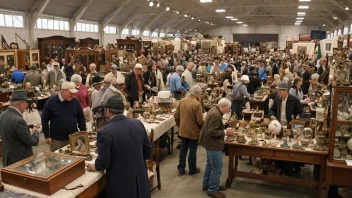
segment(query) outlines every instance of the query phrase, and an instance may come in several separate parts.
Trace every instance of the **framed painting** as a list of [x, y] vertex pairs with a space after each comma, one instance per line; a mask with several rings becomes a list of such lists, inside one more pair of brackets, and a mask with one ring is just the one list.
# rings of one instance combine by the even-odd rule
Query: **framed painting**
[[88, 154], [90, 153], [90, 149], [88, 133], [84, 131], [80, 131], [82, 132], [77, 132], [73, 134], [70, 135], [69, 138], [71, 149], [72, 153], [81, 154], [83, 155]]

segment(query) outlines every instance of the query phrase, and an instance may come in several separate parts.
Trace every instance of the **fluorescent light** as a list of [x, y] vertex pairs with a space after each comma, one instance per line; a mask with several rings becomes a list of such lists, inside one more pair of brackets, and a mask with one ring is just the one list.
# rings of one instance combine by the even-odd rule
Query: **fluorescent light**
[[339, 19], [338, 18], [334, 16], [333, 19], [335, 20]]
[[298, 12], [297, 14], [300, 16], [305, 16], [305, 12]]
[[234, 17], [232, 16], [226, 16], [227, 19], [232, 19]]
[[239, 19], [235, 18], [230, 19], [236, 21]]
[[301, 25], [301, 23], [295, 23], [295, 25]]
[[155, 4], [151, 1], [149, 4], [150, 7], [153, 7], [154, 5]]
[[161, 6], [160, 5], [159, 1], [156, 6], [157, 7]]
[[349, 10], [351, 9], [347, 6], [346, 5], [345, 10]]
[[298, 6], [298, 9], [309, 9], [309, 6]]
[[200, 0], [201, 3], [211, 3], [213, 1], [211, 0]]
[[190, 18], [193, 20], [194, 18], [195, 17]]
[[243, 26], [249, 26], [247, 24], [243, 24]]
[[296, 21], [296, 23], [302, 23], [302, 21]]
[[239, 21], [235, 23], [239, 24], [242, 24], [244, 22]]
[[185, 14], [184, 17], [188, 17], [189, 16]]
[[325, 27], [325, 24], [323, 24], [323, 27]]
[[166, 7], [166, 11], [169, 11], [171, 9], [168, 7]]
[[217, 9], [216, 12], [225, 12], [225, 10], [223, 9]]
[[304, 18], [302, 17], [298, 17], [295, 19], [300, 20], [304, 20]]
[[312, 0], [298, 0], [301, 2], [310, 2]]
[[175, 13], [179, 14], [179, 11], [176, 10]]
[[202, 20], [198, 19], [199, 22]]

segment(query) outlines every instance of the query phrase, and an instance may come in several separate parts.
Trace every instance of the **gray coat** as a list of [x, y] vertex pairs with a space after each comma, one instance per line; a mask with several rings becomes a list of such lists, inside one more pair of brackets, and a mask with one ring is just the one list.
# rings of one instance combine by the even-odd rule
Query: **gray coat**
[[214, 106], [208, 111], [201, 133], [199, 144], [201, 145], [208, 150], [216, 151], [220, 151], [223, 150], [224, 146], [224, 135], [225, 137], [224, 127], [222, 119], [222, 114], [218, 106]]
[[39, 133], [40, 132], [36, 131], [31, 135], [27, 125], [22, 116], [15, 108], [9, 107], [7, 110], [0, 114], [0, 134], [2, 138], [2, 159], [4, 167], [12, 164], [29, 157], [33, 155], [32, 146], [37, 146], [39, 141]]
[[30, 82], [32, 86], [35, 86], [42, 85], [42, 79], [40, 74], [35, 71], [31, 70], [33, 71], [31, 71], [27, 74], [26, 75], [23, 82], [25, 84], [26, 82]]
[[62, 73], [59, 69], [58, 71], [56, 79], [56, 82], [55, 79], [55, 72], [56, 71], [52, 70], [48, 73], [47, 80], [47, 82], [46, 82], [48, 86], [53, 87], [53, 85], [58, 85], [60, 80], [63, 79], [65, 79], [63, 75], [63, 71]]

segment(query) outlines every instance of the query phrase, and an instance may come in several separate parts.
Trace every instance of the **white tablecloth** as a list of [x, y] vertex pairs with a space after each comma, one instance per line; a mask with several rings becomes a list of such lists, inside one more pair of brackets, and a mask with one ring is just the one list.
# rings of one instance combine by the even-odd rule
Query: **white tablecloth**
[[[54, 195], [49, 196], [31, 191], [21, 188], [3, 183], [6, 190], [18, 193], [22, 193], [37, 197], [44, 198], [74, 198], [100, 179], [106, 173], [102, 172], [90, 172], [86, 171], [85, 174], [75, 180], [66, 186], [66, 188], [73, 188], [81, 184], [85, 187], [72, 190], [68, 190], [62, 189], [53, 194]], [[162, 135], [174, 126], [175, 126], [174, 116], [172, 115], [165, 120], [160, 122], [159, 124], [154, 124], [156, 123], [151, 124], [143, 122], [144, 125], [149, 134], [153, 128], [154, 132], [154, 140], [158, 139]], [[87, 163], [95, 163], [95, 159], [92, 160]], [[94, 145], [94, 142], [89, 143]], [[92, 155], [96, 156], [93, 152]], [[63, 149], [65, 150], [65, 146]]]

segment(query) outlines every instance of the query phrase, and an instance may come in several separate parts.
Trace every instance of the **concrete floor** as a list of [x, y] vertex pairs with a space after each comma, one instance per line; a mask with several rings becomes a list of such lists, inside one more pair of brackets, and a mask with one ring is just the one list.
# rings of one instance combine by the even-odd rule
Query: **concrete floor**
[[[161, 190], [154, 190], [152, 193], [152, 198], [202, 198], [207, 197], [206, 192], [202, 191], [202, 178], [204, 173], [206, 158], [205, 149], [202, 147], [198, 147], [197, 156], [197, 166], [202, 169], [200, 173], [192, 176], [188, 176], [188, 168], [186, 168], [186, 174], [180, 177], [177, 170], [179, 151], [178, 149], [174, 149], [174, 153], [169, 155], [167, 149], [161, 149], [161, 182], [162, 186]], [[258, 198], [256, 197], [265, 198], [276, 198], [280, 197], [303, 198], [317, 197], [316, 189], [307, 187], [265, 182], [261, 181], [240, 178], [236, 178], [233, 183], [231, 188], [223, 192], [229, 197]], [[40, 141], [39, 145], [33, 148], [35, 153], [46, 151], [49, 151], [49, 147], [45, 144], [43, 133], [40, 136]], [[221, 178], [221, 184], [225, 184], [227, 176], [228, 164], [228, 157], [224, 155], [223, 158], [224, 165], [223, 170], [223, 174]], [[249, 161], [239, 161], [239, 170], [251, 171], [253, 169], [251, 165], [245, 164]], [[302, 168], [302, 175], [311, 175], [312, 169], [311, 165], [306, 167]], [[175, 146], [176, 147], [178, 140], [176, 137]], [[156, 183], [156, 179], [155, 177], [154, 183]]]

